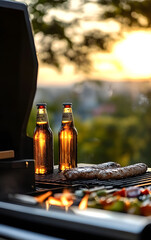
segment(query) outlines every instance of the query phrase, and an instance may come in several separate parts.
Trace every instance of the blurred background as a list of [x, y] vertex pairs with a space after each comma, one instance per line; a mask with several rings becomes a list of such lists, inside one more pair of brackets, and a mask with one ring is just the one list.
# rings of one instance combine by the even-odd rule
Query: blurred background
[[49, 123], [54, 133], [54, 146], [55, 164], [58, 164], [58, 132], [61, 125], [62, 109], [62, 102], [73, 102], [74, 123], [78, 131], [78, 162], [93, 163], [99, 163], [107, 161], [114, 161], [118, 162], [123, 166], [138, 162], [144, 162], [151, 166], [151, 30], [151, 1], [145, 0], [92, 0], [88, 1], [84, 0], [24, 0], [28, 7], [33, 30], [39, 64], [38, 82], [36, 94], [28, 125], [27, 132], [32, 138], [36, 122], [36, 103], [41, 102], [46, 102], [49, 116]]

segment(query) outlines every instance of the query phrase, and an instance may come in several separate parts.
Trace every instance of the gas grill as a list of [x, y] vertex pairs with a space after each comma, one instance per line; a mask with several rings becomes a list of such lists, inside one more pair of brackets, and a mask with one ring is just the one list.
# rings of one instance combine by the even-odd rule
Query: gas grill
[[[88, 209], [83, 211], [79, 210], [76, 202], [70, 207], [68, 212], [61, 208], [52, 206], [49, 211], [46, 212], [45, 205], [36, 205], [34, 201], [31, 201], [30, 197], [36, 196], [44, 192], [50, 191], [54, 194], [58, 193], [62, 193], [64, 189], [67, 189], [74, 193], [78, 190], [85, 189], [91, 192], [95, 190], [105, 189], [110, 192], [115, 191], [124, 187], [137, 186], [151, 186], [151, 172], [149, 171], [142, 175], [119, 180], [82, 180], [69, 182], [63, 177], [62, 173], [58, 173], [58, 169], [56, 166], [54, 173], [46, 176], [40, 176], [36, 177], [35, 186], [36, 186], [35, 191], [21, 195], [22, 198], [6, 199], [0, 202], [0, 213], [3, 218], [2, 224], [13, 229], [19, 229], [22, 233], [22, 229], [29, 234], [36, 234], [43, 239], [50, 239], [55, 236], [58, 239], [86, 239], [86, 238], [90, 239], [119, 240], [142, 240], [149, 239], [151, 228], [151, 217], [138, 216], [122, 213], [118, 213], [96, 209]], [[2, 236], [7, 235], [6, 232]]]
[[[26, 135], [26, 130], [29, 117], [31, 110], [36, 89], [38, 65], [31, 27], [28, 13], [26, 5], [9, 1], [4, 1], [0, 0], [0, 64], [1, 82], [0, 105], [1, 112], [0, 113], [0, 154], [6, 158], [0, 158], [0, 189], [1, 195], [10, 192], [18, 191], [18, 192], [23, 193], [34, 189], [34, 177], [33, 173], [34, 169], [33, 152], [33, 144], [32, 139]], [[14, 152], [9, 159], [7, 153]]]
[[[113, 190], [125, 187], [134, 186], [151, 186], [151, 172], [149, 171], [143, 175], [119, 180], [110, 180], [100, 181], [96, 179], [92, 180], [68, 181], [64, 178], [62, 173], [58, 173], [57, 166], [54, 173], [47, 176], [39, 176], [35, 178], [34, 172], [33, 147], [32, 139], [26, 136], [26, 129], [36, 89], [38, 65], [31, 27], [28, 13], [26, 5], [17, 2], [5, 1], [0, 0], [0, 30], [1, 34], [0, 41], [0, 59], [1, 87], [0, 102], [1, 106], [0, 123], [0, 153], [15, 152], [10, 156], [3, 154], [0, 156], [8, 156], [0, 160], [0, 239], [37, 239], [73, 239], [132, 240], [145, 240], [150, 238], [151, 230], [151, 217], [133, 216], [128, 214], [111, 212], [102, 210], [88, 209], [84, 211], [80, 211], [75, 204], [67, 212], [63, 209], [57, 207], [53, 207], [47, 212], [42, 205], [37, 205], [34, 200], [34, 196], [36, 196], [43, 192], [52, 191], [52, 193], [61, 193], [64, 189], [68, 189], [73, 192], [85, 188], [91, 190], [97, 187], [101, 189]], [[18, 193], [20, 198], [15, 197]]]

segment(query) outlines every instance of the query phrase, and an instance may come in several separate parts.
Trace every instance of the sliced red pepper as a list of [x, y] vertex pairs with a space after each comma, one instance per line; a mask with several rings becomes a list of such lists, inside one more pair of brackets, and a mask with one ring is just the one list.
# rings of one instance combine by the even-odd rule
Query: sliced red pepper
[[146, 195], [150, 194], [150, 191], [146, 188], [147, 189], [142, 189], [141, 192], [142, 195]]
[[151, 216], [151, 204], [148, 204], [140, 207], [142, 208], [140, 209], [141, 211], [141, 215], [146, 216]]
[[123, 188], [122, 189], [113, 193], [114, 196], [118, 195], [122, 197], [126, 197], [126, 190], [127, 189]]

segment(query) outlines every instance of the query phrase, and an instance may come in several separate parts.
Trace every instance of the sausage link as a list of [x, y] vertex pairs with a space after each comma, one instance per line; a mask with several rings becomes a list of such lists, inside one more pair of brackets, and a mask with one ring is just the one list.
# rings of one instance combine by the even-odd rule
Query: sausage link
[[72, 169], [72, 171], [70, 170], [65, 170], [64, 172], [64, 176], [69, 180], [87, 179], [93, 179], [97, 178], [97, 172], [101, 171], [99, 170], [101, 169], [96, 169], [90, 168], [86, 167], [88, 168], [82, 168]]
[[113, 162], [109, 162], [100, 164], [96, 165], [93, 165], [90, 167], [73, 168], [68, 170], [65, 170], [63, 173], [65, 177], [69, 180], [87, 179], [93, 179], [97, 178], [97, 175], [100, 170], [111, 169], [120, 167], [120, 164]]
[[102, 169], [100, 170], [111, 168], [118, 168], [122, 166], [118, 163], [114, 162], [106, 162], [104, 163], [93, 165], [90, 167], [97, 169]]
[[97, 172], [97, 178], [101, 180], [110, 179], [120, 179], [129, 177], [139, 175], [145, 173], [147, 169], [147, 165], [143, 163], [138, 163], [136, 164], [135, 164], [128, 166], [115, 169], [110, 170], [112, 169], [101, 170]]

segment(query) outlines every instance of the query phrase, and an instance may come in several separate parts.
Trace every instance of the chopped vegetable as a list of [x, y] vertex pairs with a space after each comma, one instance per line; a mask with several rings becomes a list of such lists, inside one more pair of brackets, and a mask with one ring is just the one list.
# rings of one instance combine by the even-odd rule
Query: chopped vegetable
[[131, 187], [129, 188], [123, 188], [111, 194], [107, 194], [107, 190], [100, 190], [94, 193], [90, 194], [88, 203], [88, 207], [95, 208], [100, 208], [106, 210], [121, 212], [125, 212], [131, 214], [141, 215], [146, 216], [151, 216], [151, 190], [148, 188]]
[[141, 192], [142, 195], [146, 195], [150, 194], [150, 191], [146, 188], [147, 189], [142, 189]]
[[139, 196], [141, 193], [141, 192], [140, 188], [136, 187], [129, 187], [131, 188], [127, 188], [126, 193], [127, 193], [126, 196], [131, 198], [135, 198]]
[[122, 190], [117, 191], [114, 193], [112, 194], [115, 195], [119, 195], [123, 197], [126, 197], [126, 189], [124, 188], [120, 189]]
[[151, 201], [149, 200], [147, 200], [143, 202], [140, 208], [141, 212], [142, 215], [145, 216], [150, 216], [151, 214]]
[[124, 201], [120, 200], [116, 200], [118, 201], [113, 202], [110, 204], [105, 206], [104, 209], [107, 210], [116, 211], [120, 212], [124, 212], [125, 208], [125, 206]]
[[101, 206], [97, 201], [93, 200], [89, 201], [88, 202], [88, 207], [93, 208], [101, 208]]
[[127, 209], [127, 213], [138, 215], [142, 214], [141, 213], [140, 206], [141, 206], [141, 202], [136, 198], [132, 200], [130, 200], [130, 204], [128, 208]]
[[105, 190], [100, 190], [98, 191], [97, 192], [97, 196], [106, 196], [107, 195], [107, 191]]

